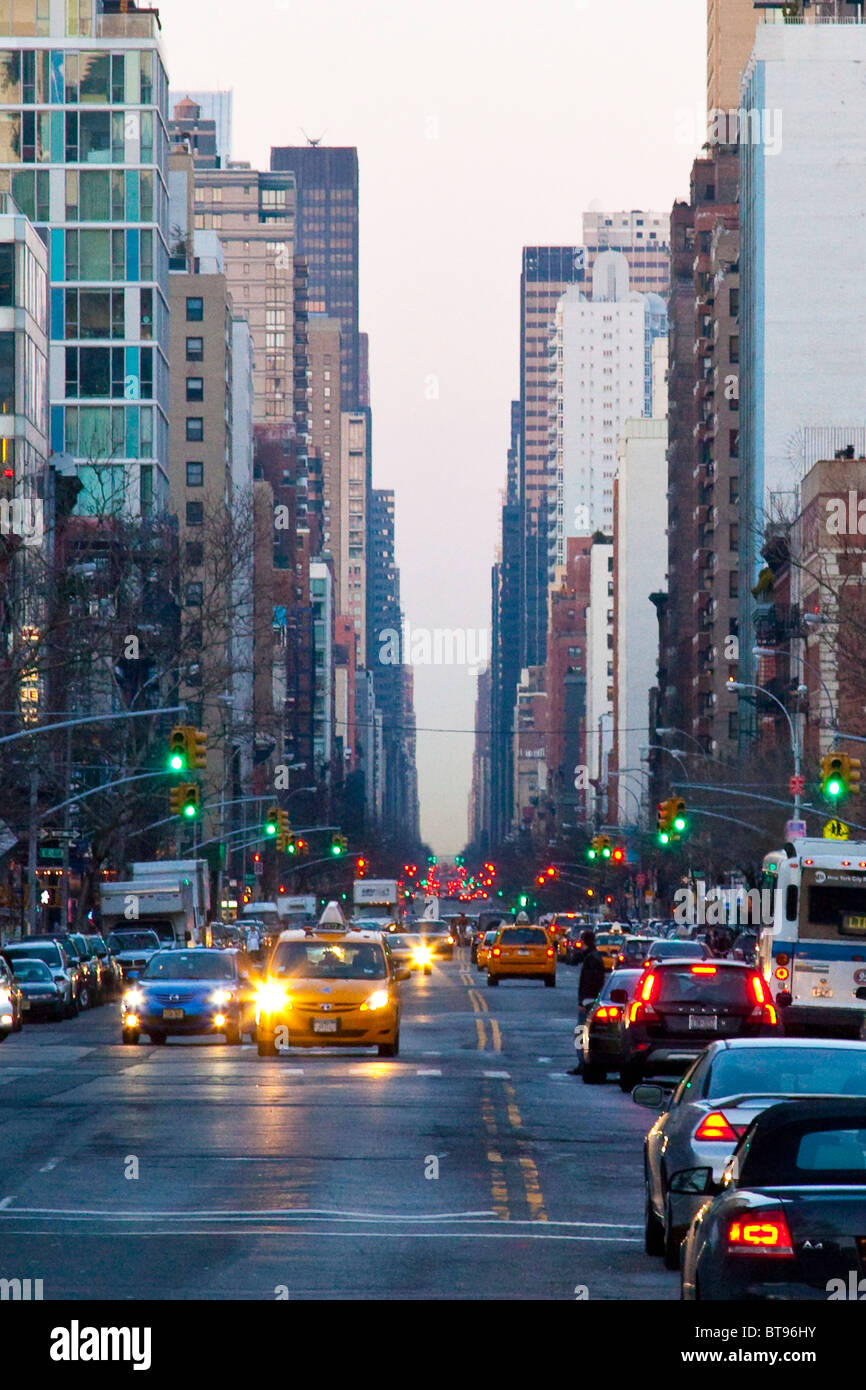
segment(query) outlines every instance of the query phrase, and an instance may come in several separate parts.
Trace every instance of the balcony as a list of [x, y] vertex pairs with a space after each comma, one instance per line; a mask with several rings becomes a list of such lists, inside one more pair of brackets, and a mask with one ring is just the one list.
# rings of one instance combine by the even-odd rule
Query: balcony
[[121, 0], [103, 0], [103, 13], [97, 15], [97, 37], [112, 39], [145, 39], [156, 38], [161, 28], [158, 9], [138, 9], [134, 11], [120, 11]]

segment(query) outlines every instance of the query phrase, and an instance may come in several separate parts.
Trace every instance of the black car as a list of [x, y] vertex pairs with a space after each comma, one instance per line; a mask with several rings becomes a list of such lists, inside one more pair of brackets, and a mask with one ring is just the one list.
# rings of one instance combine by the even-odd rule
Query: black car
[[77, 982], [77, 1002], [80, 1010], [86, 1010], [96, 1002], [99, 985], [99, 981], [95, 968], [95, 959], [90, 954], [90, 949], [76, 933], [59, 933], [52, 938], [62, 945], [70, 961], [76, 968], [78, 977]]
[[[741, 1138], [725, 1170], [717, 1197], [701, 1206], [691, 1224], [683, 1246], [681, 1294], [686, 1300], [805, 1300], [824, 1301], [861, 1297], [866, 1225], [866, 1100], [842, 1098], [801, 1099], [772, 1106], [757, 1115]], [[712, 1169], [705, 1166], [681, 1175], [693, 1191], [713, 1192]]]
[[628, 1006], [622, 1015], [620, 1085], [624, 1091], [631, 1091], [646, 1075], [681, 1075], [708, 1044], [722, 1037], [759, 1037], [780, 1035], [778, 1017], [763, 978], [747, 965], [730, 961], [697, 961], [682, 958], [655, 963], [645, 972], [630, 1004], [624, 991], [612, 990], [611, 1001]]
[[121, 992], [122, 978], [120, 968], [109, 949], [105, 939], [99, 934], [91, 934], [86, 937], [92, 951], [99, 960], [102, 974], [102, 989], [104, 998], [117, 998]]
[[14, 978], [20, 990], [22, 1012], [28, 1019], [41, 1016], [57, 1020], [65, 1017], [67, 1012], [63, 986], [56, 981], [49, 966], [40, 959], [23, 957], [16, 960]]
[[22, 992], [11, 969], [5, 961], [0, 960], [0, 1042], [4, 1041], [10, 1032], [19, 1032], [22, 1027]]
[[55, 983], [60, 987], [64, 1009], [64, 1017], [73, 1018], [79, 1011], [79, 989], [80, 975], [77, 963], [70, 959], [64, 947], [58, 939], [42, 936], [22, 938], [4, 945], [0, 952], [14, 973], [18, 961], [24, 958], [32, 958], [41, 960], [48, 965]]
[[158, 936], [150, 929], [138, 927], [122, 928], [111, 931], [108, 937], [107, 945], [116, 962], [121, 974], [122, 982], [133, 981], [139, 978], [153, 954], [160, 949], [161, 944]]
[[91, 938], [80, 932], [72, 932], [67, 935], [77, 948], [84, 970], [88, 992], [90, 1006], [103, 1002], [106, 996], [106, 985], [103, 981], [103, 973], [102, 962], [92, 943]]
[[644, 973], [641, 969], [624, 968], [613, 971], [607, 978], [600, 994], [588, 1010], [584, 1024], [575, 1030], [576, 1046], [579, 1046], [582, 1057], [582, 1075], [585, 1085], [605, 1081], [609, 1072], [618, 1072], [620, 1067], [621, 1027], [622, 1014], [628, 1004], [621, 1002], [612, 1002], [612, 992], [616, 992], [618, 1000], [624, 990], [630, 1002], [634, 998], [635, 990]]

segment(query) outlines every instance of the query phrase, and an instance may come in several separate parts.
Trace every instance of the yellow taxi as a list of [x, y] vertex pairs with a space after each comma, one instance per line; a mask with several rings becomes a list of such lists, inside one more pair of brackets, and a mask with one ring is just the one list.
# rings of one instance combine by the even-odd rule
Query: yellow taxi
[[269, 960], [266, 976], [258, 986], [256, 1000], [257, 1041], [259, 1057], [274, 1057], [282, 1047], [376, 1047], [380, 1057], [396, 1057], [399, 1052], [401, 1007], [399, 981], [410, 978], [409, 968], [394, 961], [387, 943], [380, 931], [354, 929], [345, 925], [324, 924], [305, 930], [282, 931]]
[[497, 939], [499, 932], [499, 928], [495, 928], [485, 933], [477, 948], [476, 959], [476, 967], [479, 972], [484, 970], [488, 964], [490, 949]]
[[621, 929], [596, 933], [595, 941], [596, 947], [603, 959], [606, 970], [610, 971], [616, 968], [619, 954], [623, 946], [625, 935]]
[[491, 944], [487, 961], [487, 987], [498, 986], [502, 978], [526, 978], [543, 979], [545, 987], [554, 988], [556, 983], [556, 953], [546, 930], [539, 925], [520, 924], [499, 929], [495, 941]]

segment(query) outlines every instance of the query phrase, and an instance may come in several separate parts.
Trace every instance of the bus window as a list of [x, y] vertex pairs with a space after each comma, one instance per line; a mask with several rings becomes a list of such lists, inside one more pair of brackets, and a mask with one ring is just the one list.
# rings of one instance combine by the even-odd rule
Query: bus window
[[794, 922], [797, 920], [798, 910], [798, 887], [792, 884], [787, 887], [785, 902], [785, 915], [787, 920]]
[[800, 927], [800, 936], [820, 940], [844, 938], [866, 941], [866, 884], [818, 883], [814, 882], [814, 871], [806, 871], [803, 884], [806, 907], [805, 918]]

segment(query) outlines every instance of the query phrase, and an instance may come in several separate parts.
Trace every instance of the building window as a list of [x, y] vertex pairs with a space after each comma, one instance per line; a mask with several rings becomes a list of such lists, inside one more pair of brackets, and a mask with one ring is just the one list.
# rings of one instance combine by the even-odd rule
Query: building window
[[186, 360], [192, 362], [199, 362], [203, 361], [203, 338], [199, 337], [187, 337], [186, 342]]
[[199, 322], [203, 321], [203, 299], [200, 297], [187, 297], [186, 304], [186, 318], [188, 322]]
[[729, 571], [729, 598], [738, 598], [739, 591], [738, 586], [739, 575], [737, 571]]
[[733, 551], [737, 551], [739, 543], [738, 538], [738, 523], [731, 523], [729, 529], [729, 548]]
[[186, 439], [191, 442], [201, 442], [203, 439], [203, 417], [188, 417], [186, 421]]
[[200, 501], [187, 501], [186, 506], [186, 525], [192, 527], [198, 527], [203, 525], [204, 518], [203, 513], [203, 503]]
[[203, 584], [199, 581], [194, 581], [186, 584], [185, 597], [186, 606], [201, 606], [203, 601]]
[[189, 566], [193, 568], [201, 567], [203, 564], [203, 542], [186, 542], [186, 561]]
[[738, 716], [737, 711], [730, 711], [728, 717], [728, 737], [730, 741], [738, 741]]
[[186, 487], [199, 487], [203, 486], [203, 462], [197, 461], [187, 461], [186, 466]]
[[186, 400], [189, 402], [202, 402], [204, 397], [204, 383], [203, 378], [193, 377], [186, 378]]

